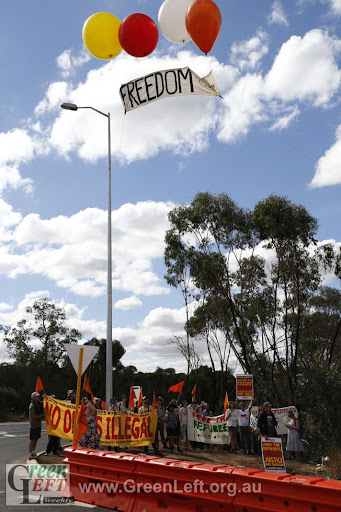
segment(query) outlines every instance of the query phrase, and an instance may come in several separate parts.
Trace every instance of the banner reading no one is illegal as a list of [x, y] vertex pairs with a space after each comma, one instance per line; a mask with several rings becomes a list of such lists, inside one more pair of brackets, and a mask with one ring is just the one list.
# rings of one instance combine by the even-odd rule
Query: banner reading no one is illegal
[[201, 78], [188, 67], [177, 69], [158, 71], [133, 80], [121, 86], [120, 93], [125, 112], [130, 111], [163, 98], [170, 97], [188, 95], [206, 95], [221, 96], [212, 72], [203, 78]]

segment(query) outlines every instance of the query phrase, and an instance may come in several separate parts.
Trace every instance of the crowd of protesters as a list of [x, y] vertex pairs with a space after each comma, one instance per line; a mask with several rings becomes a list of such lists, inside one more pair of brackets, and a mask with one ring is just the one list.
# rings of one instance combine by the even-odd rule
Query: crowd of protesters
[[[168, 449], [172, 452], [176, 449], [180, 454], [185, 449], [214, 449], [216, 445], [190, 440], [188, 438], [188, 411], [192, 410], [205, 417], [214, 417], [208, 403], [202, 402], [198, 403], [197, 398], [192, 396], [190, 404], [186, 399], [180, 403], [175, 398], [166, 405], [160, 396], [156, 399], [157, 425], [155, 439], [152, 445], [154, 455], [163, 456], [159, 448], [161, 442], [163, 449]], [[251, 421], [252, 400], [247, 407], [245, 401], [237, 402], [230, 401], [226, 410], [225, 419], [230, 441], [230, 445], [220, 445], [223, 450], [228, 450], [232, 453], [238, 452], [251, 455], [261, 455], [261, 438], [277, 437], [276, 427], [277, 421], [269, 402], [265, 402], [262, 407], [258, 407], [258, 421]], [[84, 400], [85, 412], [88, 428], [78, 443], [80, 447], [95, 449], [100, 449], [100, 440], [96, 424], [97, 410], [102, 410], [102, 402], [100, 398], [95, 397], [93, 401], [85, 396]], [[33, 392], [31, 396], [31, 403], [29, 407], [30, 429], [29, 459], [34, 459], [38, 456], [35, 451], [38, 440], [41, 436], [41, 423], [45, 415], [40, 393]], [[289, 410], [287, 428], [288, 428], [287, 449], [289, 456], [298, 460], [301, 452], [303, 452], [303, 445], [299, 435], [300, 423], [293, 413]], [[149, 404], [148, 396], [143, 396], [141, 406], [137, 407], [137, 400], [134, 401], [134, 408], [132, 409], [129, 403], [128, 395], [123, 394], [120, 401], [116, 396], [110, 400], [109, 410], [114, 412], [127, 411], [141, 414], [150, 412], [154, 407]], [[55, 436], [49, 436], [45, 454], [63, 455], [60, 438]], [[76, 403], [76, 395], [74, 390], [69, 390], [65, 400], [70, 403]], [[144, 446], [143, 451], [148, 455], [148, 446]]]

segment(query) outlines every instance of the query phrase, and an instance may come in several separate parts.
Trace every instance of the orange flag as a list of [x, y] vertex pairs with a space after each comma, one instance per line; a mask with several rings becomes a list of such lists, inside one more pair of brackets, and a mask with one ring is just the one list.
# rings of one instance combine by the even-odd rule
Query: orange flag
[[140, 388], [140, 392], [138, 402], [137, 407], [140, 408], [142, 404], [142, 385]]
[[101, 401], [102, 410], [106, 410], [106, 402], [105, 401]]
[[153, 393], [153, 405], [152, 403], [153, 409], [156, 409], [157, 405], [156, 400], [155, 390]]
[[89, 385], [89, 383], [86, 373], [84, 379], [83, 388], [84, 390], [91, 395], [92, 402], [94, 402], [94, 396]]
[[78, 413], [76, 424], [76, 434], [75, 439], [74, 446], [77, 447], [80, 440], [85, 431], [88, 429], [88, 425], [85, 413], [85, 410], [84, 399], [82, 399], [81, 406]]
[[194, 386], [192, 391], [191, 393], [194, 397], [196, 395], [197, 385], [196, 383], [195, 386]]
[[176, 392], [181, 393], [183, 388], [184, 382], [186, 381], [183, 381], [179, 383], [170, 387], [168, 391], [169, 392]]
[[228, 406], [229, 399], [228, 401], [228, 394], [226, 390], [226, 393], [224, 403], [224, 412], [225, 414]]
[[132, 411], [134, 411], [135, 407], [135, 401], [134, 403], [135, 393], [133, 387], [130, 388], [129, 404], [131, 408]]
[[41, 380], [39, 376], [38, 375], [37, 379], [35, 392], [39, 393], [40, 391], [44, 391], [44, 387]]

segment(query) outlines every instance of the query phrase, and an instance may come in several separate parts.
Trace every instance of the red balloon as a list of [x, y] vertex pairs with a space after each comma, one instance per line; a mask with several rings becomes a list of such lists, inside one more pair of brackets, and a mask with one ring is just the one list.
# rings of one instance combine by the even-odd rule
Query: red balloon
[[119, 40], [122, 47], [128, 54], [137, 57], [143, 57], [147, 56], [153, 52], [158, 44], [159, 34], [157, 26], [153, 20], [147, 15], [139, 13], [135, 13], [130, 15], [124, 19], [119, 29]]
[[192, 39], [202, 52], [206, 54], [211, 50], [220, 32], [222, 20], [220, 11], [217, 5], [211, 0], [195, 0], [188, 9], [186, 15], [186, 27]]

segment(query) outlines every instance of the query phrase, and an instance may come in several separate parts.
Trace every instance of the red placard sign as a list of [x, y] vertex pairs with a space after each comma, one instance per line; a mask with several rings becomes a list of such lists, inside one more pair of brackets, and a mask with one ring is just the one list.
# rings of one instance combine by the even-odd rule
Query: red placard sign
[[239, 400], [252, 400], [254, 395], [253, 386], [253, 375], [236, 375], [236, 398]]
[[283, 452], [282, 442], [281, 438], [270, 438], [266, 439], [262, 437], [261, 442], [263, 462], [264, 467], [265, 471], [280, 471], [285, 472], [286, 470]]

